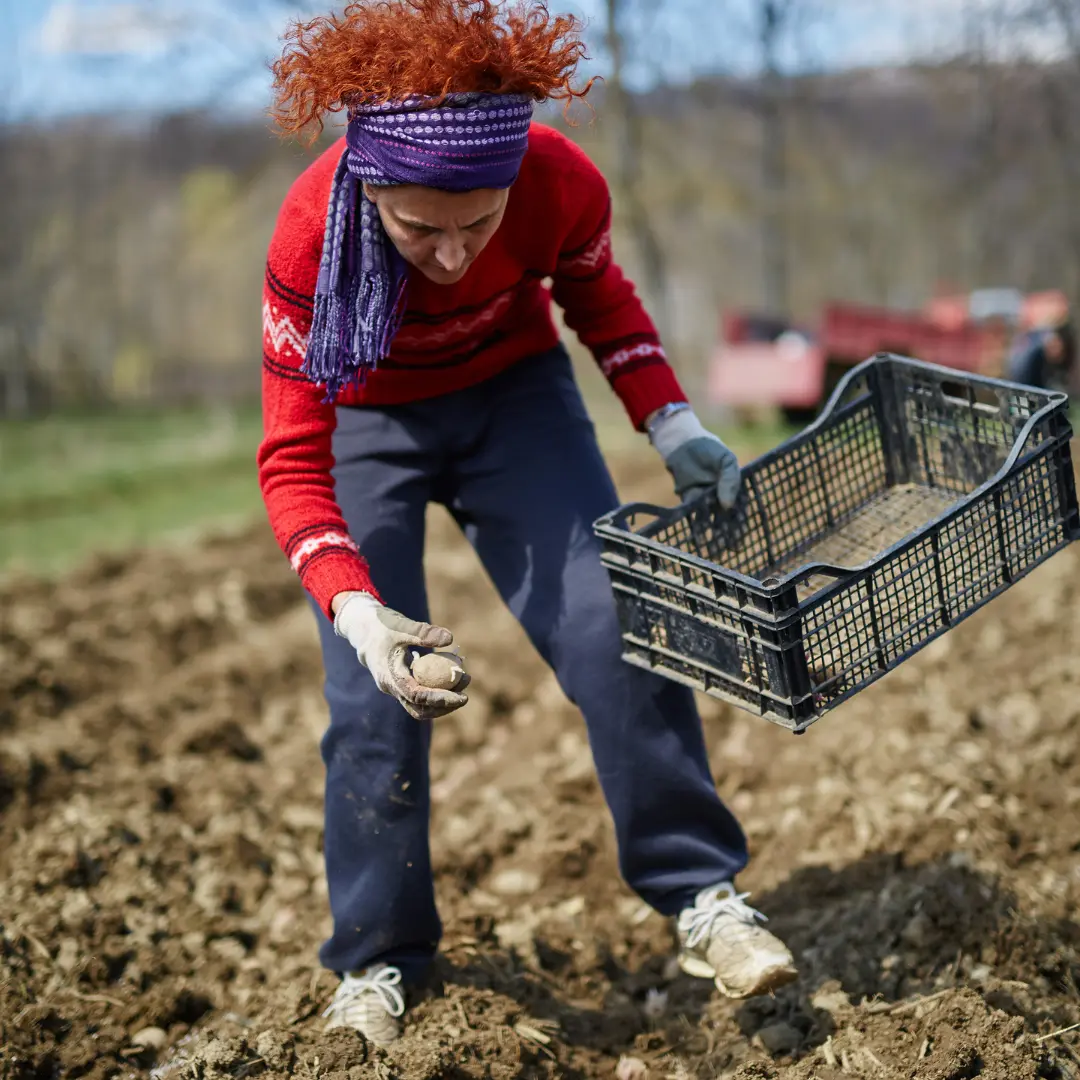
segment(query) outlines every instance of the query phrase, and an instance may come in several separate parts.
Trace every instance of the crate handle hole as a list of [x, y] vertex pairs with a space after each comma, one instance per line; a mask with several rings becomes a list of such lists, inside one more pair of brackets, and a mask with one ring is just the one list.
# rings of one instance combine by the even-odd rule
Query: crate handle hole
[[941, 392], [946, 401], [969, 408], [976, 405], [982, 411], [1000, 412], [1000, 403], [997, 393], [991, 388], [975, 384], [964, 384], [955, 381], [945, 380], [940, 385]]

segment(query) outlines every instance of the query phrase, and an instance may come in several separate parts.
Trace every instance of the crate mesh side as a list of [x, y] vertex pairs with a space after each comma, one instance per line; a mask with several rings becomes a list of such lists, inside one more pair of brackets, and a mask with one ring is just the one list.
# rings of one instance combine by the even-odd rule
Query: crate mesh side
[[758, 689], [769, 689], [771, 682], [768, 668], [778, 662], [768, 655], [770, 649], [743, 625], [739, 617], [712, 600], [688, 596], [685, 591], [656, 581], [631, 577], [616, 570], [613, 576], [616, 600], [628, 651], [653, 667], [658, 667], [694, 680], [707, 691], [719, 688], [747, 702], [757, 701]]
[[[897, 377], [906, 442], [901, 451], [905, 456], [910, 481], [920, 485], [968, 494], [990, 479], [1005, 463], [1028, 420], [1045, 402], [1022, 389], [953, 383], [939, 374], [900, 368]], [[1044, 426], [1036, 426], [1025, 450], [1035, 450], [1050, 436]]]
[[[763, 578], [807, 560], [800, 555], [834, 532], [886, 488], [885, 460], [871, 402], [866, 403], [809, 441], [776, 458], [747, 477], [748, 490], [735, 513], [723, 513], [710, 504], [698, 504], [651, 535], [656, 541], [755, 578]], [[708, 587], [707, 574], [677, 571], [690, 574], [689, 582]], [[671, 574], [676, 574], [674, 563], [664, 568]]]
[[1006, 555], [1009, 570], [1014, 576], [1054, 551], [1063, 541], [1065, 523], [1062, 518], [1060, 482], [1055, 463], [1050, 454], [1029, 463], [1011, 476], [1002, 489], [1001, 506]]
[[886, 560], [882, 565], [805, 613], [803, 631], [813, 690], [821, 705], [865, 683], [969, 612], [1066, 542], [1054, 459], [1045, 455], [1019, 470], [1004, 483], [950, 521]]
[[808, 612], [803, 627], [813, 691], [827, 701], [865, 682], [930, 633], [926, 624], [933, 619], [936, 607], [937, 586], [931, 537], [926, 538], [889, 560], [887, 564]]
[[807, 561], [806, 554], [838, 531], [887, 487], [886, 465], [878, 425], [869, 399], [863, 406], [822, 431], [789, 460], [781, 457], [753, 478], [769, 531], [770, 548], [765, 559], [747, 571], [758, 577], [777, 575]]
[[[917, 530], [954, 504], [953, 494], [908, 484], [891, 487], [873, 496], [834, 531], [823, 536], [819, 541], [795, 556], [777, 563], [772, 572], [778, 576], [796, 570], [807, 563], [818, 562], [843, 567], [855, 567], [871, 561], [877, 555]], [[814, 574], [799, 583], [797, 589], [799, 599], [806, 599], [836, 581], [832, 575]]]
[[[1026, 391], [953, 382], [939, 373], [897, 367], [893, 387], [899, 424], [899, 445], [887, 452], [875, 403], [862, 381], [857, 381], [846, 399], [847, 411], [812, 437], [747, 475], [748, 494], [734, 514], [722, 514], [709, 504], [697, 505], [652, 534], [661, 543], [754, 578], [781, 577], [815, 561], [850, 568], [864, 564], [917, 531], [995, 475], [1002, 468], [1027, 420], [1044, 402]], [[654, 556], [656, 572], [708, 589], [709, 574]], [[799, 599], [809, 598], [834, 579], [823, 575], [799, 584]], [[1026, 450], [1038, 448], [1050, 435], [1039, 426], [1031, 433]]]
[[942, 528], [939, 537], [939, 549], [942, 581], [941, 588], [947, 618], [951, 619], [988, 598], [1001, 583], [1001, 576], [996, 512], [992, 499], [978, 502]]

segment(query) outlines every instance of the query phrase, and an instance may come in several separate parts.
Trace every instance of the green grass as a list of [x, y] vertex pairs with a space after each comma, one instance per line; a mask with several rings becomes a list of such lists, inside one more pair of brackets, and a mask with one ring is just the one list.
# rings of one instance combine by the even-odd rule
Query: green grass
[[0, 572], [18, 570], [47, 574], [65, 570], [94, 552], [117, 551], [197, 534], [205, 528], [242, 522], [261, 508], [255, 469], [255, 453], [262, 428], [258, 408], [236, 410], [189, 409], [86, 416], [57, 416], [35, 421], [0, 424]]
[[[54, 416], [43, 420], [0, 423], [0, 574], [16, 571], [50, 575], [68, 570], [92, 554], [187, 540], [209, 529], [240, 524], [263, 512], [256, 474], [255, 454], [261, 434], [261, 415], [257, 406], [236, 410], [186, 409], [113, 413], [93, 416]], [[605, 385], [602, 393], [589, 394], [590, 407], [604, 452], [617, 455], [648, 447], [645, 437], [633, 431], [619, 403]], [[749, 429], [720, 430], [720, 434], [746, 459], [774, 446], [792, 431], [776, 424]]]

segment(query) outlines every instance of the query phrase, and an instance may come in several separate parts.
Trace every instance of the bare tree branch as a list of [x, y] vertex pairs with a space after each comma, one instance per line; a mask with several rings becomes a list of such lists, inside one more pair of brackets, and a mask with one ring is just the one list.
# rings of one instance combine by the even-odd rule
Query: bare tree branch
[[607, 86], [609, 97], [608, 110], [615, 120], [618, 158], [616, 188], [639, 249], [643, 274], [643, 282], [657, 327], [662, 339], [669, 339], [672, 331], [669, 306], [668, 283], [664, 255], [641, 189], [641, 174], [644, 138], [641, 116], [625, 86], [625, 44], [622, 26], [626, 0], [606, 0], [607, 30], [607, 44], [611, 62], [611, 71]]
[[762, 138], [761, 179], [764, 205], [762, 216], [763, 292], [764, 307], [771, 314], [782, 316], [788, 312], [789, 300], [786, 213], [785, 199], [787, 184], [785, 133], [784, 82], [780, 69], [778, 51], [782, 34], [795, 6], [795, 0], [759, 0], [759, 42], [762, 64], [762, 87], [761, 104]]

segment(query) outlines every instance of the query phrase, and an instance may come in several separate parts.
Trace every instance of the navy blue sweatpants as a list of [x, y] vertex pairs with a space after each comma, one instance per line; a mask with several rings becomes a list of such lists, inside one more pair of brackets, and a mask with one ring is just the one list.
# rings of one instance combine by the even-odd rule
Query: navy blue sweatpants
[[[597, 773], [614, 822], [621, 871], [628, 884], [661, 914], [675, 915], [704, 887], [732, 878], [747, 862], [745, 836], [717, 795], [707, 760], [700, 721], [691, 691], [622, 662], [614, 599], [592, 530], [593, 520], [615, 507], [617, 498], [564, 349], [557, 347], [473, 388], [418, 403], [382, 408], [338, 408], [334, 443], [336, 495], [352, 534], [371, 566], [374, 581], [387, 605], [417, 620], [429, 619], [423, 568], [425, 508], [432, 501], [445, 505], [464, 531], [498, 590], [585, 719]], [[380, 961], [400, 966], [407, 981], [418, 977], [436, 952], [442, 929], [435, 905], [429, 848], [429, 725], [413, 720], [394, 699], [381, 693], [346, 641], [335, 636], [326, 615], [317, 613], [331, 722], [321, 745], [326, 768], [325, 853], [334, 931], [319, 955], [324, 966], [339, 973]]]

